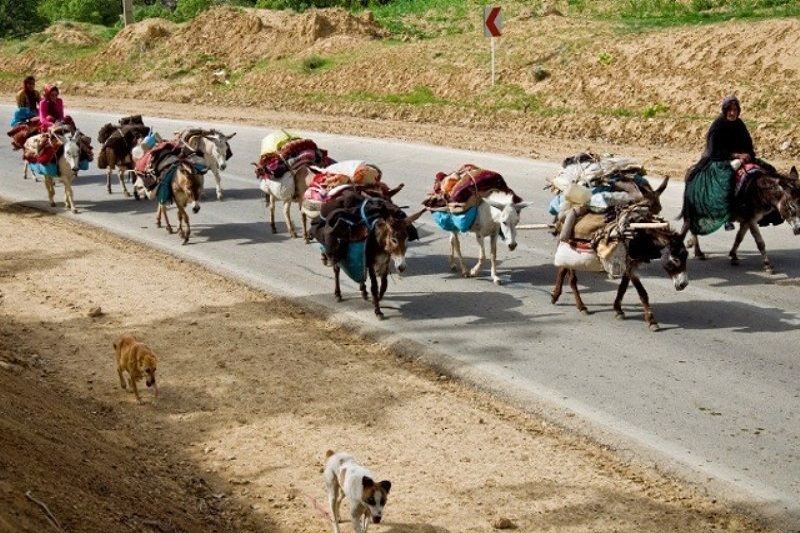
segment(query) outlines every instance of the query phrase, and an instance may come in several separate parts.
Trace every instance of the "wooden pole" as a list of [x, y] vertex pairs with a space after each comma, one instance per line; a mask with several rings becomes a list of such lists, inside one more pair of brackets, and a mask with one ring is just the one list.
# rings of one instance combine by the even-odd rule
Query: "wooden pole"
[[135, 22], [134, 17], [132, 0], [123, 0], [123, 15], [125, 27]]

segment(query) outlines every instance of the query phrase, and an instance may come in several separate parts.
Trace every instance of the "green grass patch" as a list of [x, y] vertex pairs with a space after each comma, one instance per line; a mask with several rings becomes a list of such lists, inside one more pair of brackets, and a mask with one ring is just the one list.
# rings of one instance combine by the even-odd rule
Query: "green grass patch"
[[732, 19], [754, 20], [761, 19], [800, 16], [800, 3], [795, 0], [627, 0], [615, 2], [605, 2], [595, 5], [591, 2], [580, 0], [568, 0], [568, 11], [573, 14], [582, 14], [602, 19], [620, 20], [630, 29], [641, 30], [672, 27], [686, 25], [716, 23]]
[[613, 117], [618, 118], [631, 118], [640, 116], [640, 114], [626, 108], [611, 108], [613, 109], [601, 110], [600, 113], [601, 115]]
[[408, 35], [423, 39], [464, 33], [468, 31], [477, 31], [482, 23], [482, 14], [483, 4], [479, 4], [472, 1], [456, 0], [397, 0], [383, 4], [369, 6], [377, 22], [383, 27], [395, 34]]
[[658, 103], [648, 107], [642, 111], [642, 118], [655, 118], [656, 116], [665, 114], [669, 111], [669, 107], [661, 103]]
[[309, 73], [316, 72], [324, 70], [328, 66], [330, 65], [330, 61], [320, 56], [316, 55], [312, 55], [301, 60], [301, 67], [304, 73]]

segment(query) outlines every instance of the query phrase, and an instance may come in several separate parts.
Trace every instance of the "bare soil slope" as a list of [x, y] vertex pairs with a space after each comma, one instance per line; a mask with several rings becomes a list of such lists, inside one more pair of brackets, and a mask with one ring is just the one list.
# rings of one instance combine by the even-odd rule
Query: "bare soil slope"
[[[6, 48], [0, 56], [0, 69], [20, 76], [33, 71], [43, 82], [58, 80], [69, 103], [77, 95], [102, 98], [109, 109], [118, 99], [151, 100], [337, 118], [329, 129], [356, 130], [364, 134], [390, 132], [393, 121], [407, 125], [401, 136], [464, 147], [559, 159], [581, 148], [602, 152], [649, 150], [652, 171], [680, 176], [702, 149], [704, 133], [725, 94], [737, 93], [760, 154], [783, 167], [800, 157], [799, 103], [794, 90], [800, 80], [800, 19], [780, 19], [757, 22], [733, 21], [715, 25], [632, 32], [612, 23], [558, 15], [558, 10], [537, 9], [511, 2], [504, 9], [503, 33], [497, 43], [497, 85], [491, 86], [489, 40], [482, 36], [478, 12], [462, 33], [423, 41], [390, 34], [376, 24], [368, 12], [357, 18], [340, 9], [313, 10], [300, 15], [285, 11], [247, 10], [219, 7], [181, 26], [164, 20], [147, 20], [126, 28], [94, 54], [78, 49], [66, 61], [56, 53], [68, 43], [81, 42], [79, 24], [52, 28], [40, 45]], [[11, 90], [19, 83], [12, 76], [0, 80], [0, 89]], [[450, 136], [450, 127], [467, 132]], [[362, 130], [365, 118], [375, 127]]]

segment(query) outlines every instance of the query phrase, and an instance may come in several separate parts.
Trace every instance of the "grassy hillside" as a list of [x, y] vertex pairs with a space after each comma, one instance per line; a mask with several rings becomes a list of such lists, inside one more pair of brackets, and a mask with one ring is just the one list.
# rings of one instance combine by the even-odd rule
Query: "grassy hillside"
[[119, 31], [80, 24], [60, 24], [22, 41], [7, 41], [0, 46], [0, 90], [13, 91], [24, 74], [35, 73], [41, 81], [59, 81], [64, 93], [237, 106], [471, 128], [477, 132], [508, 131], [551, 139], [582, 139], [590, 143], [617, 143], [687, 150], [692, 160], [723, 96], [734, 93], [743, 101], [743, 114], [764, 157], [800, 157], [800, 131], [796, 125], [800, 110], [794, 89], [800, 75], [800, 26], [797, 3], [783, 0], [720, 1], [696, 0], [502, 2], [503, 35], [496, 40], [496, 84], [491, 84], [491, 45], [482, 32], [482, 3], [437, 0], [407, 0], [355, 14], [339, 9], [313, 10], [302, 13], [219, 7], [182, 24], [151, 18]]

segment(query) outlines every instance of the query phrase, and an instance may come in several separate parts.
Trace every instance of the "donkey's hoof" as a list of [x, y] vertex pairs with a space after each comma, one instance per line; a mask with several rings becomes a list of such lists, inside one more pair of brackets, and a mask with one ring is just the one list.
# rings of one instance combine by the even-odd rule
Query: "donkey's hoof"
[[340, 295], [335, 295], [335, 298], [337, 302], [341, 303], [343, 300], [342, 296]]
[[775, 274], [776, 272], [773, 266], [768, 264], [766, 264], [763, 266], [763, 270], [768, 274]]
[[696, 253], [694, 254], [696, 259], [702, 260], [706, 260], [707, 258], [706, 254], [702, 252], [698, 253]]
[[734, 266], [739, 266], [740, 262], [738, 258], [736, 257], [731, 257], [730, 262], [731, 265]]
[[551, 293], [550, 298], [550, 300], [551, 304], [555, 305], [557, 302], [560, 296], [561, 295], [556, 295]]
[[618, 320], [625, 320], [625, 316], [624, 312], [618, 311], [615, 314], [615, 318]]
[[502, 286], [502, 281], [498, 278], [493, 280], [494, 285], [500, 286], [501, 284]]
[[581, 315], [586, 316], [590, 315], [590, 313], [588, 309], [584, 307], [582, 308], [580, 308], [579, 311]]
[[655, 332], [659, 331], [660, 329], [660, 328], [659, 324], [654, 322], [654, 323], [649, 324], [649, 327], [650, 331]]
[[378, 320], [384, 320], [385, 318], [384, 314], [380, 311], [376, 311], [375, 313]]

